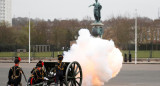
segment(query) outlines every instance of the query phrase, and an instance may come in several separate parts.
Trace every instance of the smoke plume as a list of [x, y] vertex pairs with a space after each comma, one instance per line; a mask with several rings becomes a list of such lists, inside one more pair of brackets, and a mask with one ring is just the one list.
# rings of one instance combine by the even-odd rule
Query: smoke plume
[[92, 36], [91, 35], [88, 29], [81, 29], [79, 32], [79, 36], [77, 40], [76, 39], [76, 44], [73, 44], [68, 52], [64, 52], [64, 62], [68, 62], [77, 61], [79, 62], [82, 68], [83, 76], [83, 85], [81, 86], [99, 86], [104, 85], [105, 81], [106, 82], [117, 75], [119, 72], [122, 66], [122, 63], [123, 59], [122, 54], [119, 49], [115, 47], [114, 42], [111, 40], [105, 40], [100, 38], [96, 38]]

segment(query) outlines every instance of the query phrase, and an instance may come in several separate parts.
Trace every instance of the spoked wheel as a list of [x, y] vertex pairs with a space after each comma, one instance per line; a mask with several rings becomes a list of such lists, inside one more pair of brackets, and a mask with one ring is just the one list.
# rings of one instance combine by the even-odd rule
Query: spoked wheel
[[81, 86], [82, 84], [82, 70], [80, 65], [77, 61], [73, 61], [75, 62], [70, 63], [67, 68], [65, 75], [65, 80], [66, 86]]

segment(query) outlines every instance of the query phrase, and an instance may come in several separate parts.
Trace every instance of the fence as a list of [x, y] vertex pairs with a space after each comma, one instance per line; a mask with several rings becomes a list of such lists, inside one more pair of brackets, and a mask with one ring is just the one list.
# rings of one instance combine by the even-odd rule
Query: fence
[[[138, 50], [137, 53], [137, 57], [140, 58], [160, 58], [160, 51], [152, 51], [152, 52], [148, 50], [144, 51], [145, 50], [141, 51], [143, 50]], [[128, 54], [129, 56], [129, 50], [126, 50], [122, 51], [123, 56], [125, 55], [123, 54]], [[132, 50], [130, 52], [133, 58], [135, 57], [135, 52], [136, 51]]]

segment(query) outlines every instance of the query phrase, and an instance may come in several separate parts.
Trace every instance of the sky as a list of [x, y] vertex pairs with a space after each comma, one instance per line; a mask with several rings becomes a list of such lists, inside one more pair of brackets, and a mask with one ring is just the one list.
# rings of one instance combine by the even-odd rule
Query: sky
[[[57, 19], [77, 19], [81, 20], [88, 16], [94, 19], [93, 12], [93, 7], [89, 7], [91, 8], [87, 7], [95, 2], [95, 0], [12, 0], [12, 17], [28, 17], [30, 13], [30, 17], [33, 18], [38, 18], [48, 20], [48, 19], [53, 20], [56, 18]], [[132, 17], [130, 18], [135, 17], [136, 12], [135, 9], [137, 9], [137, 12], [138, 16], [144, 17], [148, 17], [152, 19], [157, 19], [158, 17], [158, 9], [160, 9], [160, 0], [99, 0], [99, 2], [102, 6], [101, 15], [101, 19], [103, 20], [108, 19], [112, 17], [123, 16]]]

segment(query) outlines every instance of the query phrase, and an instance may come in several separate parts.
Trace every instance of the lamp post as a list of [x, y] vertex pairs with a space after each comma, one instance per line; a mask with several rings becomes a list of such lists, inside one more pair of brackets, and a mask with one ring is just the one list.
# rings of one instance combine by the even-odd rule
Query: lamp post
[[135, 18], [135, 64], [137, 64], [137, 9], [134, 11], [136, 11]]
[[29, 14], [29, 64], [30, 62], [30, 12]]

